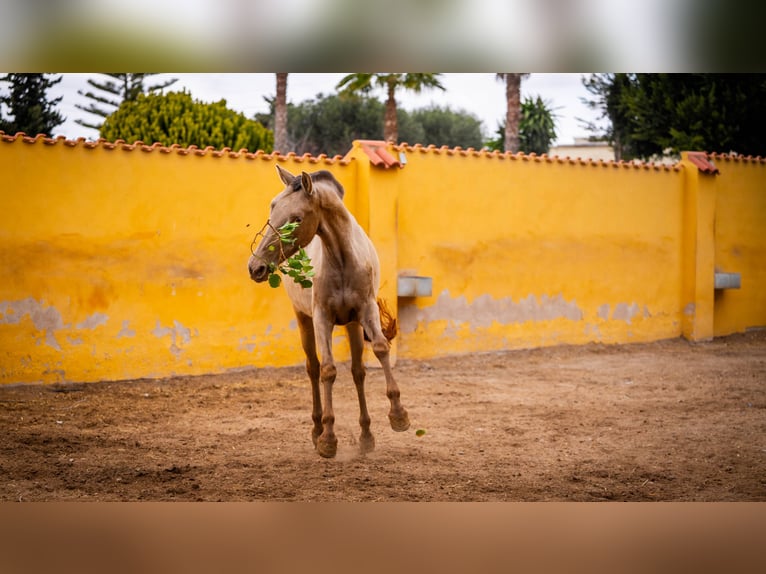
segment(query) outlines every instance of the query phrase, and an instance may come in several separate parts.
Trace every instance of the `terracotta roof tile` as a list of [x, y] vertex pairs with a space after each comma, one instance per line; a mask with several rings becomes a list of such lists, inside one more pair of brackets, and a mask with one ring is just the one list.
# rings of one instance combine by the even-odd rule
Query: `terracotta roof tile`
[[704, 152], [687, 152], [687, 158], [698, 168], [700, 172], [707, 174], [719, 174], [720, 172], [716, 166], [708, 158], [708, 154]]
[[373, 165], [377, 167], [382, 167], [386, 169], [393, 167], [403, 167], [402, 163], [387, 151], [388, 143], [384, 141], [376, 140], [358, 140], [361, 148], [368, 157]]
[[[503, 160], [520, 160], [526, 162], [564, 163], [572, 165], [634, 169], [676, 171], [681, 169], [680, 164], [670, 164], [651, 162], [599, 160], [556, 156], [504, 152], [455, 147], [416, 144], [412, 145], [406, 143], [390, 146], [386, 142], [378, 140], [360, 140], [361, 147], [373, 165], [387, 169], [393, 167], [402, 167], [403, 163], [391, 154], [389, 150], [452, 155]], [[149, 153], [156, 150], [163, 154], [175, 153], [184, 156], [189, 155], [253, 159], [260, 158], [267, 160], [306, 162], [347, 165], [353, 159], [338, 155], [331, 158], [324, 154], [315, 157], [308, 154], [298, 155], [293, 152], [283, 155], [278, 152], [268, 154], [260, 150], [253, 152], [243, 149], [235, 152], [229, 148], [217, 150], [211, 146], [201, 149], [194, 145], [185, 148], [177, 144], [166, 146], [157, 142], [148, 145], [139, 140], [130, 144], [121, 139], [111, 142], [101, 139], [95, 141], [80, 137], [75, 140], [70, 140], [61, 135], [51, 139], [43, 134], [30, 136], [22, 132], [10, 135], [0, 131], [0, 142], [12, 143], [18, 140], [28, 144], [40, 143], [50, 146], [62, 144], [68, 147], [82, 147], [86, 149], [97, 149], [131, 151], [139, 150]], [[751, 155], [697, 152], [688, 152], [689, 159], [701, 172], [712, 174], [721, 173], [712, 161], [726, 161], [766, 163], [766, 158]]]
[[713, 152], [708, 154], [709, 157], [715, 160], [730, 161], [740, 161], [756, 163], [766, 163], [766, 158], [759, 156], [746, 155], [734, 153], [717, 153]]
[[397, 145], [393, 149], [402, 152], [411, 152], [428, 153], [469, 156], [505, 160], [519, 160], [524, 162], [547, 163], [553, 163], [599, 167], [604, 167], [644, 169], [652, 169], [658, 171], [679, 171], [681, 168], [679, 163], [672, 164], [645, 162], [631, 162], [584, 158], [564, 156], [542, 154], [538, 155], [534, 153], [526, 154], [522, 152], [517, 153], [494, 151], [483, 149], [478, 151], [471, 148], [464, 150], [458, 147], [452, 149], [447, 146], [438, 147], [432, 144], [425, 146], [421, 144], [411, 145], [405, 142]]
[[20, 132], [12, 136], [0, 131], [0, 142], [11, 143], [18, 141], [29, 144], [43, 143], [51, 146], [61, 144], [68, 147], [79, 147], [90, 150], [100, 148], [111, 151], [116, 149], [129, 152], [139, 150], [149, 153], [158, 151], [162, 154], [169, 154], [173, 153], [183, 156], [203, 156], [210, 155], [216, 158], [226, 157], [235, 159], [239, 158], [252, 159], [261, 158], [267, 160], [273, 160], [284, 161], [288, 159], [299, 162], [307, 161], [311, 163], [337, 164], [346, 165], [353, 161], [338, 155], [331, 158], [324, 154], [316, 158], [308, 154], [300, 156], [292, 152], [284, 156], [276, 152], [269, 154], [260, 149], [253, 153], [244, 148], [235, 153], [227, 147], [217, 151], [213, 146], [208, 146], [202, 149], [195, 145], [183, 147], [178, 144], [166, 146], [158, 142], [148, 145], [139, 140], [130, 144], [121, 139], [111, 142], [104, 139], [92, 140], [81, 137], [71, 141], [64, 136], [50, 138], [41, 133], [33, 137]]

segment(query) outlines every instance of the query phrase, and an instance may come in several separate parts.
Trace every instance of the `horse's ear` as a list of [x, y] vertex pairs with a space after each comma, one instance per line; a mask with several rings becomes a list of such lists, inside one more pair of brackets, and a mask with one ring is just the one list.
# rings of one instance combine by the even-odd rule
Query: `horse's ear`
[[302, 186], [304, 190], [307, 195], [312, 195], [313, 191], [313, 183], [310, 176], [304, 170], [301, 174], [301, 180]]
[[277, 164], [276, 167], [280, 178], [286, 186], [291, 186], [294, 180], [295, 180], [295, 176]]

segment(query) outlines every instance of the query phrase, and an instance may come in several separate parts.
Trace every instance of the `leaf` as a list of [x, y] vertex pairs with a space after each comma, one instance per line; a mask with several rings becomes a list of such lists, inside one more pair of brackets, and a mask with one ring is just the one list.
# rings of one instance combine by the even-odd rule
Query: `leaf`
[[281, 278], [278, 274], [274, 273], [273, 273], [269, 276], [268, 281], [269, 285], [273, 288], [277, 288], [280, 286], [281, 282]]
[[417, 429], [415, 433], [418, 437], [422, 436], [426, 434], [426, 431], [423, 429]]
[[[313, 282], [308, 278], [314, 276], [313, 266], [311, 264], [311, 260], [306, 252], [304, 248], [299, 248], [298, 253], [290, 257], [285, 259], [284, 264], [269, 263], [269, 270], [271, 274], [268, 280], [270, 286], [276, 288], [281, 284], [281, 278], [277, 272], [292, 278], [295, 283], [300, 285], [304, 288], [309, 288], [313, 286]], [[293, 233], [299, 226], [300, 222], [288, 222], [277, 228], [267, 222], [267, 226], [277, 233], [281, 242], [288, 244], [294, 244], [298, 238], [292, 237]], [[280, 255], [285, 258], [284, 250], [280, 247]], [[273, 244], [268, 249], [273, 252], [276, 248]]]

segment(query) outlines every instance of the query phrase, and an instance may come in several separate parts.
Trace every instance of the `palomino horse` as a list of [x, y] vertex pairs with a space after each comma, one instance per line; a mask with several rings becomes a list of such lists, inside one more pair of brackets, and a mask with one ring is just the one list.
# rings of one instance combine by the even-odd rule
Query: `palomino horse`
[[[248, 262], [250, 277], [257, 282], [263, 282], [283, 259], [291, 257], [301, 246], [305, 249], [315, 269], [312, 288], [304, 288], [286, 276], [284, 283], [294, 308], [306, 357], [306, 368], [311, 381], [313, 402], [312, 417], [313, 423], [312, 438], [319, 455], [334, 458], [337, 447], [332, 400], [332, 389], [337, 372], [332, 353], [332, 333], [335, 325], [346, 325], [352, 357], [352, 374], [357, 391], [360, 409], [360, 448], [363, 453], [374, 449], [375, 442], [370, 430], [371, 419], [367, 409], [364, 389], [365, 371], [362, 356], [365, 337], [371, 341], [373, 350], [383, 369], [386, 381], [386, 394], [390, 401], [389, 421], [394, 431], [406, 431], [409, 427], [408, 414], [401, 404], [399, 389], [393, 377], [389, 359], [389, 342], [384, 334], [377, 297], [379, 286], [379, 262], [374, 246], [342, 201], [344, 189], [331, 173], [323, 171], [295, 176], [277, 165], [279, 176], [287, 187], [271, 201], [269, 224], [263, 238]], [[275, 230], [290, 222], [299, 224], [293, 235], [295, 243], [280, 245], [280, 238]]]

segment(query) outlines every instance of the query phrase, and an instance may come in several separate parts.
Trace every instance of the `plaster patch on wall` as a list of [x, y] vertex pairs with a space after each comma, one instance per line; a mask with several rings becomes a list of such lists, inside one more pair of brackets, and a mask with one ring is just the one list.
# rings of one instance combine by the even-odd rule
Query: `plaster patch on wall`
[[481, 295], [470, 304], [464, 296], [452, 298], [446, 289], [439, 296], [434, 305], [421, 309], [413, 307], [401, 307], [399, 317], [402, 332], [414, 332], [420, 322], [426, 323], [439, 320], [448, 320], [457, 325], [465, 322], [474, 328], [486, 328], [496, 322], [502, 324], [523, 323], [529, 321], [538, 322], [564, 318], [574, 321], [583, 320], [583, 312], [574, 301], [566, 301], [561, 294], [554, 297], [530, 295], [515, 303], [511, 297], [496, 299], [489, 295]]
[[107, 323], [108, 319], [107, 315], [99, 312], [95, 312], [80, 323], [75, 327], [78, 329], [94, 329], [99, 326]]
[[626, 303], [618, 303], [615, 307], [612, 316], [612, 320], [620, 320], [630, 324], [633, 318], [638, 315], [641, 311], [639, 307], [635, 302], [630, 305]]
[[[248, 337], [241, 337], [238, 342], [238, 350], [242, 351], [246, 351], [251, 353], [255, 350], [256, 346], [256, 342], [248, 343]], [[255, 340], [256, 336], [252, 336], [252, 339]]]
[[64, 325], [60, 312], [53, 306], [45, 307], [43, 303], [29, 297], [22, 300], [0, 302], [0, 324], [18, 324], [27, 314], [32, 321], [35, 328], [45, 332], [45, 343], [57, 350], [61, 351], [61, 347], [55, 337], [55, 331], [62, 329]]
[[135, 330], [130, 329], [129, 326], [130, 320], [123, 320], [121, 329], [116, 336], [118, 339], [128, 337], [135, 337], [136, 333]]
[[[640, 314], [645, 318], [649, 318], [653, 316], [645, 304], [642, 311], [636, 303], [632, 303], [629, 305], [626, 303], [618, 303], [615, 307], [611, 315], [611, 319], [624, 321], [629, 324], [631, 324], [632, 319]], [[610, 304], [604, 304], [598, 307], [597, 316], [604, 321], [608, 321], [610, 318]]]
[[587, 324], [584, 329], [584, 333], [591, 338], [596, 341], [600, 341], [603, 339], [601, 331], [598, 325], [594, 324]]
[[695, 315], [696, 310], [696, 306], [695, 303], [690, 302], [685, 306], [683, 310], [683, 314], [690, 317]]
[[191, 339], [191, 330], [176, 320], [174, 320], [173, 327], [163, 327], [158, 319], [155, 328], [152, 332], [158, 338], [170, 335], [172, 338], [172, 342], [169, 349], [173, 355], [179, 358], [183, 350], [179, 345], [179, 339], [181, 344], [188, 344]]

